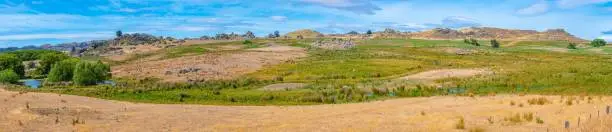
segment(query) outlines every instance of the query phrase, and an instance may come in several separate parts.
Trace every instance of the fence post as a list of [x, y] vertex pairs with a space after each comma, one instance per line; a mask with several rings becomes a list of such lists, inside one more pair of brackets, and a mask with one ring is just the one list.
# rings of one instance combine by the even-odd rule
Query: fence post
[[565, 127], [566, 129], [570, 127], [570, 125], [569, 121], [565, 121]]
[[610, 108], [611, 110], [610, 106], [607, 106], [607, 111], [606, 109], [608, 115], [609, 113], [610, 115]]

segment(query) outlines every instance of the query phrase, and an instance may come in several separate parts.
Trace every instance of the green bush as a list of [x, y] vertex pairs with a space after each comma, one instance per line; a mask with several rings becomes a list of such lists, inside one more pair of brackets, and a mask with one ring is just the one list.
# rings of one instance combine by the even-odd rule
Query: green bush
[[0, 71], [0, 83], [18, 83], [18, 82], [20, 78], [20, 76], [11, 69], [5, 69], [7, 70]]
[[24, 68], [24, 64], [23, 66], [22, 62], [16, 55], [12, 54], [1, 54], [0, 57], [0, 71], [7, 70], [9, 69], [15, 72], [19, 77], [23, 77], [25, 73]]
[[492, 41], [490, 42], [492, 47], [495, 48], [500, 48], [500, 44], [497, 40], [493, 39], [494, 40], [490, 40]]
[[566, 47], [569, 49], [577, 49], [576, 44], [574, 43], [568, 43], [570, 44]]
[[75, 65], [80, 61], [77, 59], [68, 59], [59, 62], [53, 65], [53, 66], [51, 69], [47, 78], [47, 81], [52, 82], [57, 82], [70, 81], [73, 79], [73, 75], [75, 67]]
[[474, 45], [475, 46], [480, 46], [480, 42], [479, 44], [478, 40], [471, 38], [470, 40], [470, 44]]
[[59, 53], [46, 53], [40, 56], [40, 65], [39, 70], [44, 74], [48, 74], [52, 66], [56, 63], [69, 58], [67, 55]]
[[8, 52], [8, 54], [12, 54], [16, 55], [16, 57], [22, 61], [29, 61], [36, 60], [40, 59], [41, 56], [45, 54], [52, 53], [57, 54], [61, 54], [61, 52], [52, 50], [20, 50], [16, 51]]
[[80, 85], [94, 85], [105, 80], [110, 79], [111, 75], [110, 74], [110, 66], [102, 63], [102, 62], [93, 63], [89, 62], [79, 62], [76, 66], [74, 70], [74, 75], [73, 80], [75, 84]]
[[592, 41], [591, 44], [593, 47], [599, 47], [604, 46], [608, 43], [603, 39], [596, 39]]

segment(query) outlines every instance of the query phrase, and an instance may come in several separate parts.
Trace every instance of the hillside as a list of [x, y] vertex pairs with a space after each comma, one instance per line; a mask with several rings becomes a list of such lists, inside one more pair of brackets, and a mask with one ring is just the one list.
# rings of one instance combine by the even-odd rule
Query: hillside
[[445, 28], [438, 28], [421, 32], [417, 32], [409, 34], [410, 38], [419, 39], [462, 39], [466, 38], [487, 39], [512, 40], [520, 40], [541, 41], [545, 41], [558, 40], [576, 42], [585, 42], [586, 40], [576, 37], [567, 32], [563, 29], [552, 29], [540, 32], [533, 30], [521, 30], [507, 29], [487, 27], [471, 27], [457, 30]]
[[297, 37], [301, 35], [304, 38], [314, 38], [318, 37], [323, 36], [323, 34], [319, 32], [313, 30], [307, 29], [301, 29], [303, 30], [299, 30], [287, 33], [288, 34], [284, 35], [290, 38], [299, 38]]

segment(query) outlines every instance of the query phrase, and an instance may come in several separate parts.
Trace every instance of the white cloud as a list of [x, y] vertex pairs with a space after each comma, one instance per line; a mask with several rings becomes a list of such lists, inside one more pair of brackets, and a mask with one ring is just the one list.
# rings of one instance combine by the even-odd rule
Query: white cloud
[[517, 11], [517, 14], [524, 15], [535, 15], [547, 12], [549, 10], [549, 6], [547, 2], [545, 1], [540, 1], [528, 7], [521, 9]]
[[280, 22], [285, 21], [288, 19], [286, 16], [285, 16], [272, 16], [269, 18], [275, 21], [282, 21]]
[[480, 26], [481, 24], [476, 20], [475, 19], [461, 16], [451, 16], [442, 20], [442, 26], [450, 28], [456, 28], [469, 27]]
[[341, 10], [344, 10], [352, 12], [359, 14], [364, 14], [373, 15], [375, 11], [381, 10], [381, 8], [374, 4], [369, 0], [296, 0], [309, 4], [319, 5], [324, 7], [333, 8]]
[[612, 35], [605, 35], [598, 37], [598, 38], [606, 40], [608, 43], [612, 43]]
[[612, 2], [612, 0], [559, 0], [558, 2], [558, 6], [562, 8], [573, 8], [577, 7], [582, 6], [593, 4], [597, 4], [609, 2]]
[[0, 4], [0, 13], [22, 13], [26, 12], [31, 13], [38, 13], [37, 11], [33, 10], [27, 6], [23, 4], [15, 5], [10, 5]]
[[58, 34], [24, 34], [10, 35], [6, 35], [0, 36], [0, 41], [8, 41], [23, 40], [44, 39], [80, 39], [85, 38], [90, 39], [104, 38], [111, 37], [114, 35], [110, 32], [96, 32], [92, 33], [78, 33]]

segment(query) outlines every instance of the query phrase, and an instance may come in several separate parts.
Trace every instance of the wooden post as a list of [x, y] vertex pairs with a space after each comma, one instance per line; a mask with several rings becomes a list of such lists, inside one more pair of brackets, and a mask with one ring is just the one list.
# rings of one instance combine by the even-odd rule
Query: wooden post
[[610, 115], [610, 108], [611, 110], [610, 106], [607, 106], [607, 111], [606, 109], [608, 115], [609, 113]]
[[569, 121], [565, 121], [565, 127], [566, 129], [570, 127], [570, 125]]

